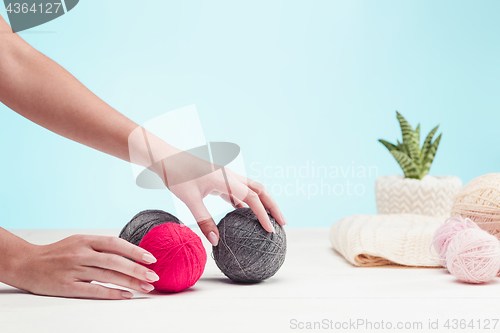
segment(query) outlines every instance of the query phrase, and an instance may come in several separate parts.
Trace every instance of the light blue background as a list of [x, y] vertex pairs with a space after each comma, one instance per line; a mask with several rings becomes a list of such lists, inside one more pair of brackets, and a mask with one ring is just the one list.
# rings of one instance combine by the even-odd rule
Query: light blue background
[[[381, 137], [394, 142], [400, 135], [394, 111], [400, 110], [414, 126], [421, 121], [423, 134], [439, 123], [444, 134], [431, 175], [458, 175], [465, 183], [479, 175], [499, 171], [498, 126], [500, 122], [500, 43], [499, 1], [268, 1], [110, 1], [82, 0], [72, 11], [58, 19], [20, 34], [33, 46], [62, 65], [106, 102], [139, 124], [178, 107], [196, 104], [208, 141], [233, 141], [242, 147], [248, 176], [268, 184], [291, 227], [326, 227], [345, 215], [376, 213], [373, 187], [376, 176], [352, 176], [348, 168], [377, 167], [379, 175], [401, 174], [397, 164], [377, 139]], [[166, 191], [143, 190], [135, 186], [130, 165], [126, 163], [62, 138], [26, 120], [0, 104], [1, 154], [0, 225], [6, 228], [120, 228], [138, 211], [149, 208], [173, 210], [172, 198]], [[258, 172], [300, 167], [310, 165], [343, 168], [349, 175], [336, 177], [268, 177]], [[362, 184], [364, 195], [308, 195], [300, 192], [300, 187], [322, 182], [332, 185]], [[299, 185], [298, 193], [288, 195], [275, 193], [288, 184]], [[3, 7], [0, 14], [7, 18]]]

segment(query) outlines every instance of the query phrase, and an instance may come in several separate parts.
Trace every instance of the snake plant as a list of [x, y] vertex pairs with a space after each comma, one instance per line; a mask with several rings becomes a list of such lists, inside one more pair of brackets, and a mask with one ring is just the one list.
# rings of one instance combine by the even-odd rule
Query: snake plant
[[420, 146], [420, 123], [414, 131], [407, 121], [400, 113], [396, 111], [397, 117], [401, 128], [403, 140], [402, 144], [398, 139], [397, 145], [381, 139], [379, 140], [390, 152], [399, 164], [403, 171], [406, 178], [421, 179], [428, 174], [440, 142], [442, 134], [440, 134], [433, 142], [432, 140], [435, 134], [438, 129], [439, 125], [432, 129], [425, 140], [421, 149]]

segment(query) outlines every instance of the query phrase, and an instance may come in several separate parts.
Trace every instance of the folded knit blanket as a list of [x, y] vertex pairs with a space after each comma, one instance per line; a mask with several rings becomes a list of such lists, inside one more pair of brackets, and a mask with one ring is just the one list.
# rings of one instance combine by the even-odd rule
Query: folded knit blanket
[[436, 267], [440, 265], [437, 259], [430, 252], [430, 246], [436, 229], [446, 221], [447, 217], [438, 217], [410, 214], [382, 214], [378, 215], [356, 215], [344, 218], [333, 224], [330, 236], [330, 240], [335, 250], [345, 257], [347, 261], [357, 266], [376, 266], [396, 264], [411, 266], [419, 266]]

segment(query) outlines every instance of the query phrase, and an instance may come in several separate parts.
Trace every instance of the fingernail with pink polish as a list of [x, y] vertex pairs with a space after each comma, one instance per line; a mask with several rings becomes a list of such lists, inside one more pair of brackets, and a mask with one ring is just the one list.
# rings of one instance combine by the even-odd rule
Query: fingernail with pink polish
[[216, 234], [214, 233], [216, 232], [211, 231], [207, 236], [208, 241], [214, 246], [217, 246], [218, 242], [218, 238]]
[[121, 294], [123, 298], [130, 299], [134, 296], [133, 295], [131, 292], [126, 291], [122, 291]]
[[275, 231], [275, 229], [272, 223], [273, 222], [270, 222], [270, 226], [272, 231], [270, 232], [274, 233]]
[[146, 279], [147, 280], [151, 282], [155, 282], [159, 280], [159, 276], [153, 271], [147, 271], [145, 275]]
[[157, 262], [157, 259], [155, 257], [148, 253], [144, 253], [142, 257], [143, 261], [147, 263], [147, 264], [151, 264]]
[[282, 220], [284, 221], [285, 225], [289, 225], [288, 224], [284, 216], [281, 214]]
[[141, 282], [141, 288], [147, 292], [149, 292], [153, 290], [154, 288], [154, 286], [150, 284], [145, 282]]

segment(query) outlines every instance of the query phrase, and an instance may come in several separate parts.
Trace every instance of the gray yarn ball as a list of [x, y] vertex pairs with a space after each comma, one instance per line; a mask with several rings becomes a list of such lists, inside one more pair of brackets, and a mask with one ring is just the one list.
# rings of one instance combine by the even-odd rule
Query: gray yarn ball
[[128, 241], [133, 244], [138, 246], [146, 234], [153, 228], [159, 225], [170, 222], [181, 224], [183, 223], [174, 216], [164, 211], [160, 210], [146, 210], [139, 213], [132, 218], [131, 221], [126, 224], [120, 232], [119, 237]]
[[286, 253], [286, 236], [284, 230], [271, 215], [269, 215], [271, 222], [275, 229], [275, 233], [269, 233], [262, 227], [257, 218], [250, 208], [239, 208], [227, 214], [219, 223], [218, 228], [220, 237], [218, 245], [213, 248], [213, 256], [218, 267], [227, 277], [236, 282], [253, 283], [259, 282], [269, 278], [277, 272], [284, 262]]

